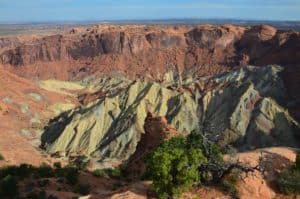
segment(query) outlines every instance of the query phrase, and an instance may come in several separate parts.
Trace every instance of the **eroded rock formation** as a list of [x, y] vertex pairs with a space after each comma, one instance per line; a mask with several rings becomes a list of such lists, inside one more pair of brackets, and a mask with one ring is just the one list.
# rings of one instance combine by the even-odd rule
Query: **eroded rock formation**
[[[299, 124], [294, 120], [283, 106], [286, 98], [283, 82], [278, 75], [283, 68], [277, 66], [255, 67], [249, 66], [209, 78], [197, 78], [188, 74], [182, 78], [182, 89], [176, 89], [176, 78], [170, 78], [173, 82], [167, 81], [159, 83], [138, 80], [136, 81], [112, 79], [97, 80], [97, 85], [104, 89], [108, 81], [118, 86], [109, 89], [110, 93], [100, 97], [98, 100], [61, 115], [50, 123], [42, 137], [43, 146], [51, 153], [56, 153], [62, 151], [83, 155], [102, 160], [118, 160], [125, 161], [135, 152], [137, 144], [145, 132], [145, 121], [148, 111], [152, 111], [155, 115], [165, 117], [168, 124], [172, 125], [180, 133], [187, 134], [194, 130], [204, 133], [208, 138], [217, 143], [223, 148], [232, 145], [240, 149], [246, 149], [281, 145], [294, 147], [299, 145]], [[199, 85], [203, 85], [202, 91]]]
[[36, 77], [44, 79], [54, 78], [59, 79], [71, 79], [85, 77], [96, 72], [109, 73], [116, 71], [121, 71], [131, 78], [144, 77], [157, 80], [161, 80], [164, 73], [173, 68], [177, 68], [182, 72], [192, 69], [196, 73], [203, 76], [216, 74], [229, 70], [234, 67], [249, 65], [262, 66], [270, 64], [278, 64], [285, 68], [282, 74], [291, 100], [290, 109], [299, 120], [299, 89], [300, 37], [300, 32], [278, 30], [266, 25], [250, 27], [245, 27], [228, 25], [220, 26], [179, 26], [175, 27], [169, 26], [112, 26], [102, 25], [86, 29], [75, 29], [66, 34], [24, 39], [20, 38], [0, 39], [0, 63], [10, 70], [22, 76], [29, 77]]
[[132, 177], [139, 177], [144, 174], [145, 170], [146, 170], [144, 162], [144, 159], [147, 154], [152, 151], [159, 145], [164, 141], [167, 140], [171, 139], [172, 137], [179, 136], [180, 134], [175, 128], [168, 124], [168, 122], [166, 118], [162, 117], [156, 117], [150, 112], [148, 112], [145, 121], [144, 127], [145, 133], [141, 135], [141, 138], [136, 148], [135, 152], [130, 158], [128, 161], [127, 166], [130, 173]]

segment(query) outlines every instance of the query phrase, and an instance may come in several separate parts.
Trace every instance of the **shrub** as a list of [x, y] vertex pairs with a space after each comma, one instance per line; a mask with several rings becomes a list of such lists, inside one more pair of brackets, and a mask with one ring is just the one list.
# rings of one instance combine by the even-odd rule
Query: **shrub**
[[9, 175], [16, 176], [17, 174], [17, 169], [19, 169], [15, 166], [6, 166], [8, 167], [4, 167], [0, 169], [0, 178], [3, 178]]
[[21, 164], [21, 165], [17, 167], [18, 166], [10, 166], [4, 167], [0, 169], [0, 178], [3, 178], [8, 175], [14, 176], [22, 179], [29, 176], [32, 172], [33, 173], [35, 168], [33, 166], [25, 164]]
[[51, 182], [47, 179], [43, 179], [38, 181], [38, 185], [41, 187], [45, 187], [46, 186]]
[[67, 184], [68, 183], [72, 185], [75, 185], [78, 181], [79, 172], [78, 168], [70, 165], [68, 165], [68, 166], [61, 168], [56, 169], [55, 171], [56, 177], [59, 177], [67, 180]]
[[92, 174], [97, 177], [104, 177], [105, 173], [105, 171], [100, 169], [95, 169], [97, 170], [94, 170]]
[[0, 161], [6, 160], [5, 159], [4, 157], [1, 153], [0, 155]]
[[65, 174], [63, 174], [69, 184], [74, 185], [78, 182], [79, 170], [77, 168], [73, 167], [67, 167], [63, 169], [63, 173]]
[[300, 151], [298, 152], [297, 152], [295, 165], [294, 166], [295, 171], [296, 170], [300, 170]]
[[44, 163], [39, 167], [37, 169], [37, 174], [42, 178], [46, 178], [53, 177], [54, 175], [53, 168], [52, 170], [51, 166], [48, 165]]
[[124, 164], [119, 167], [121, 172], [121, 174], [123, 178], [127, 178], [130, 174], [130, 172], [128, 166], [129, 165]]
[[77, 165], [78, 169], [82, 171], [87, 171], [87, 168], [89, 164], [89, 162], [81, 162], [81, 163]]
[[287, 170], [283, 172], [282, 172], [278, 178], [276, 180], [278, 187], [280, 192], [287, 194], [300, 194], [300, 172], [297, 170]]
[[186, 137], [181, 136], [175, 137], [162, 143], [153, 151], [148, 154], [145, 159], [146, 172], [144, 177], [148, 177], [153, 181], [152, 188], [159, 198], [168, 198], [179, 197], [182, 192], [186, 191], [195, 185], [199, 186], [204, 182], [220, 182], [219, 176], [220, 176], [218, 172], [224, 172], [224, 165], [223, 156], [218, 147], [207, 139], [202, 134], [195, 132], [193, 132]]
[[51, 195], [49, 195], [47, 199], [60, 199], [58, 197]]
[[223, 189], [226, 193], [230, 194], [232, 198], [239, 198], [238, 193], [238, 191], [236, 187], [240, 174], [240, 171], [238, 170], [233, 170], [223, 179], [222, 180], [221, 185]]
[[78, 193], [82, 195], [86, 195], [89, 194], [90, 190], [90, 185], [86, 184], [77, 184], [76, 186], [75, 184], [74, 191], [76, 193]]
[[276, 183], [280, 192], [287, 194], [300, 194], [300, 152], [297, 153], [296, 161], [294, 165], [288, 169], [280, 173], [279, 177], [275, 180]]
[[47, 199], [47, 196], [45, 191], [39, 191], [41, 192], [36, 193], [38, 192], [32, 192], [27, 194], [26, 197], [28, 199]]
[[236, 186], [229, 181], [223, 180], [225, 181], [222, 181], [221, 185], [224, 191], [232, 196], [232, 198], [238, 198], [238, 192]]
[[23, 178], [27, 177], [32, 174], [35, 170], [35, 168], [31, 165], [25, 164], [21, 164], [16, 170], [17, 173], [16, 174], [19, 178]]
[[108, 170], [108, 175], [112, 178], [120, 179], [122, 176], [122, 172], [121, 168], [118, 167], [113, 169]]
[[[188, 139], [188, 140], [181, 136], [172, 138], [168, 141], [164, 142], [155, 150], [148, 155], [145, 160], [147, 176], [150, 176], [153, 181], [153, 190], [155, 191], [159, 198], [170, 198], [180, 196], [182, 192], [188, 190], [194, 184], [200, 184], [200, 174], [197, 168], [202, 164], [207, 162], [207, 159], [197, 145], [198, 145], [197, 140], [193, 139]], [[195, 137], [194, 135], [191, 136]]]
[[18, 195], [18, 185], [16, 177], [15, 177], [11, 175], [8, 175], [2, 179], [0, 183], [0, 196], [5, 197], [14, 197]]
[[75, 157], [77, 158], [71, 162], [71, 165], [78, 168], [78, 169], [82, 171], [86, 171], [89, 164], [89, 161], [87, 157], [85, 156], [77, 156], [79, 157]]
[[122, 185], [122, 184], [123, 183], [117, 182], [113, 184], [112, 190], [115, 191], [119, 189]]
[[60, 162], [56, 162], [53, 164], [54, 168], [59, 169], [63, 168], [62, 167], [61, 163]]

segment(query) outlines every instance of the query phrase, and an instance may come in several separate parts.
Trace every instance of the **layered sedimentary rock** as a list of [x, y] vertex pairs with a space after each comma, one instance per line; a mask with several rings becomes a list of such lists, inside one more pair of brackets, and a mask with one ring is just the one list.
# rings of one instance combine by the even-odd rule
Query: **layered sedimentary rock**
[[130, 83], [122, 89], [110, 90], [110, 92], [95, 102], [59, 117], [50, 125], [42, 138], [43, 142], [48, 145], [47, 149], [51, 153], [62, 151], [82, 153], [86, 155], [101, 157], [108, 157], [120, 159], [127, 159], [133, 153], [142, 133], [144, 133], [144, 124], [148, 110], [160, 116], [167, 116], [169, 122], [175, 125], [177, 129], [184, 133], [188, 133], [194, 129], [198, 129], [198, 117], [196, 114], [197, 104], [189, 93], [180, 93], [176, 91], [169, 90], [155, 83], [140, 81], [136, 81]]
[[137, 144], [145, 130], [145, 119], [149, 111], [158, 116], [165, 117], [170, 125], [183, 134], [187, 134], [194, 130], [204, 134], [223, 148], [232, 145], [241, 149], [280, 145], [289, 146], [296, 146], [300, 145], [299, 136], [300, 128], [298, 123], [292, 118], [286, 108], [286, 90], [279, 74], [283, 69], [278, 66], [255, 67], [249, 66], [211, 77], [202, 78], [192, 73], [188, 73], [180, 75], [175, 71], [166, 74], [164, 80], [160, 84], [143, 80], [130, 81], [125, 78], [109, 78], [97, 79], [96, 84], [100, 94], [97, 100], [88, 103], [72, 111], [64, 113], [52, 121], [46, 129], [42, 137], [42, 145], [51, 153], [64, 152], [86, 156], [100, 160], [118, 160], [125, 161], [135, 152]]
[[[2, 39], [0, 43], [4, 50], [0, 54], [2, 64], [14, 67], [10, 68], [20, 74], [27, 76], [34, 74], [41, 77], [72, 78], [76, 72], [89, 73], [96, 70], [103, 71], [120, 70], [133, 76], [147, 73], [156, 77], [167, 71], [169, 66], [178, 65], [181, 69], [193, 67], [197, 68], [200, 74], [214, 74], [219, 71], [226, 70], [226, 67], [230, 67], [248, 64], [258, 65], [279, 64], [283, 66], [298, 65], [300, 60], [299, 50], [300, 40], [299, 32], [278, 30], [269, 26], [244, 27], [227, 25], [223, 26], [206, 26], [187, 27], [183, 26], [176, 27], [150, 26], [98, 26], [83, 30], [71, 31], [67, 34], [47, 36], [46, 37], [23, 40], [17, 39]], [[20, 73], [22, 66], [30, 66], [33, 65], [37, 67], [26, 67], [26, 73]], [[20, 70], [14, 70], [17, 65]]]
[[[234, 143], [240, 146], [255, 147], [261, 147], [279, 145], [287, 145], [291, 144], [296, 146], [298, 141], [293, 139], [297, 135], [293, 133], [299, 131], [299, 125], [289, 114], [285, 107], [287, 100], [285, 88], [282, 81], [278, 75], [283, 68], [276, 66], [270, 66], [262, 68], [248, 67], [217, 76], [211, 80], [213, 89], [205, 94], [203, 100], [204, 113], [203, 122], [205, 131], [208, 135], [222, 146], [226, 146], [229, 143]], [[287, 122], [291, 124], [286, 126]]]
[[245, 27], [228, 25], [220, 26], [140, 26], [112, 26], [102, 25], [86, 29], [74, 29], [67, 34], [45, 36], [38, 38], [12, 38], [8, 39], [4, 38], [0, 40], [0, 64], [19, 75], [31, 78], [36, 77], [44, 79], [54, 78], [59, 79], [69, 79], [85, 77], [97, 72], [110, 73], [119, 70], [131, 78], [144, 77], [161, 81], [164, 73], [175, 68], [181, 72], [192, 69], [196, 73], [203, 76], [216, 74], [241, 66], [249, 64], [260, 66], [271, 64], [278, 64], [285, 68], [282, 74], [290, 98], [293, 102], [288, 106], [299, 120], [299, 100], [300, 90], [299, 86], [300, 40], [300, 32], [278, 30], [269, 26], [264, 26]]

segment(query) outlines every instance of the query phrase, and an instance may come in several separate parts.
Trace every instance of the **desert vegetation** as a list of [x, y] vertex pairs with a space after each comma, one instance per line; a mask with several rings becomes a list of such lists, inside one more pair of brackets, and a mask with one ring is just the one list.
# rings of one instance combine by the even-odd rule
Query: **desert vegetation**
[[[57, 166], [54, 168], [46, 164], [42, 164], [41, 166], [37, 167], [32, 166], [27, 164], [22, 164], [19, 166], [10, 166], [4, 167], [0, 169], [0, 197], [7, 197], [14, 198], [19, 196], [19, 183], [25, 179], [34, 178], [37, 183], [39, 187], [45, 187], [49, 182], [48, 178], [64, 179], [68, 184], [74, 188], [74, 192], [82, 193], [86, 194], [88, 191], [88, 186], [84, 185], [78, 183], [79, 169], [73, 166], [69, 165], [65, 167], [59, 167]], [[35, 193], [37, 192], [31, 192], [24, 198], [53, 198], [53, 196], [48, 196], [43, 192]]]
[[1, 153], [0, 155], [0, 161], [6, 160], [5, 159], [4, 157]]
[[[22, 164], [18, 166], [8, 166], [0, 168], [0, 198], [47, 199], [54, 199], [58, 197], [47, 193], [47, 186], [56, 181], [62, 188], [58, 187], [57, 191], [67, 191], [79, 195], [88, 195], [91, 190], [91, 184], [88, 182], [80, 182], [79, 178], [81, 174], [86, 176], [90, 179], [95, 178], [100, 178], [111, 179], [114, 183], [111, 189], [115, 190], [119, 188], [126, 179], [125, 174], [125, 167], [120, 167], [105, 169], [97, 169], [92, 172], [88, 171], [86, 167], [86, 162], [79, 163], [78, 161], [65, 166], [62, 166], [60, 162], [56, 162], [51, 166], [44, 163], [37, 167], [27, 164]], [[30, 187], [34, 185], [38, 189], [28, 190], [24, 191], [24, 187]]]
[[163, 143], [153, 151], [149, 153], [145, 159], [146, 167], [146, 176], [153, 180], [153, 191], [157, 194], [158, 198], [170, 198], [179, 197], [183, 192], [187, 191], [193, 187], [198, 187], [202, 184], [211, 185], [216, 185], [222, 187], [224, 191], [231, 195], [233, 198], [237, 198], [238, 194], [235, 186], [241, 175], [239, 174], [243, 171], [247, 172], [253, 171], [257, 168], [246, 167], [248, 166], [237, 163], [225, 163], [223, 160], [223, 156], [218, 147], [200, 134], [193, 132], [185, 138], [184, 136], [175, 137]]
[[298, 152], [297, 155], [295, 164], [280, 173], [279, 177], [276, 179], [276, 183], [278, 187], [279, 191], [285, 194], [300, 194], [300, 152]]

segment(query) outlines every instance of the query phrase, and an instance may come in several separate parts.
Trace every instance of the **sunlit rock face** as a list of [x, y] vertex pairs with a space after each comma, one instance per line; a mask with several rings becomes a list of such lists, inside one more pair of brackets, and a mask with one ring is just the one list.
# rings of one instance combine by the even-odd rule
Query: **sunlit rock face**
[[90, 80], [88, 84], [93, 84], [98, 90], [99, 97], [71, 111], [61, 114], [50, 123], [42, 136], [42, 144], [49, 153], [65, 152], [69, 154], [85, 155], [102, 161], [111, 160], [125, 161], [133, 154], [144, 130], [146, 116], [149, 111], [157, 116], [165, 117], [168, 123], [183, 135], [196, 131], [202, 133], [225, 149], [231, 145], [239, 149], [245, 149], [278, 145], [291, 146], [299, 146], [299, 124], [293, 119], [285, 108], [286, 102], [286, 92], [282, 82], [278, 75], [283, 68], [277, 66], [255, 67], [249, 66], [211, 77], [201, 78], [189, 72], [179, 74], [173, 71], [166, 73], [164, 81], [160, 83], [143, 80], [130, 81], [124, 77], [114, 78], [101, 77]]
[[115, 25], [97, 25], [89, 28], [77, 28], [61, 34], [26, 38], [21, 37], [0, 39], [0, 64], [10, 71], [20, 76], [28, 78], [70, 80], [78, 80], [96, 73], [108, 74], [115, 71], [123, 72], [130, 79], [144, 78], [149, 77], [154, 80], [161, 81], [165, 73], [175, 66], [179, 71], [192, 70], [198, 75], [204, 76], [215, 75], [231, 70], [236, 67], [243, 67], [247, 65], [253, 65], [262, 67], [271, 64], [278, 64], [284, 68], [282, 74], [288, 97], [291, 102], [287, 108], [296, 119], [300, 122], [300, 86], [299, 78], [300, 70], [300, 33], [292, 30], [279, 30], [268, 25], [248, 26], [225, 25], [219, 26], [208, 25], [194, 26], [162, 26], [128, 25], [121, 26]]

